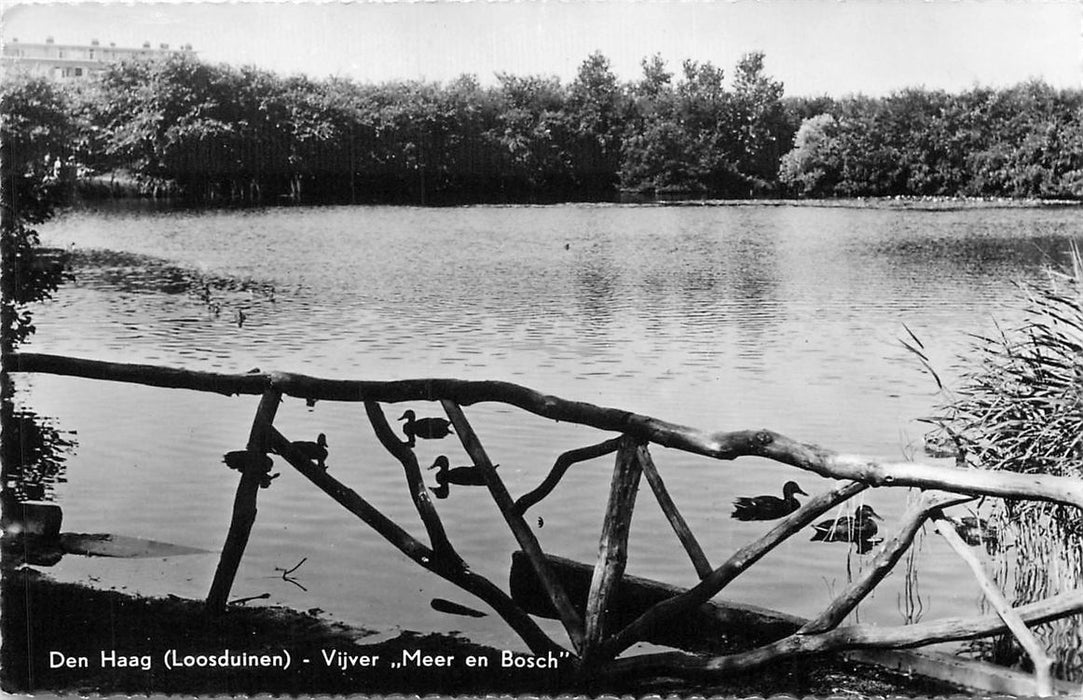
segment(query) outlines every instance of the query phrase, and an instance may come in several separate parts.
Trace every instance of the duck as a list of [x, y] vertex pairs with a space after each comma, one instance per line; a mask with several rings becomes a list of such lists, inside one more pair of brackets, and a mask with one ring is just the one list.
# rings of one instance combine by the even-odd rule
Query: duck
[[464, 466], [449, 468], [449, 461], [446, 456], [440, 455], [435, 460], [433, 464], [429, 469], [438, 469], [436, 480], [440, 487], [446, 487], [451, 484], [460, 485], [485, 485], [486, 481], [481, 470], [475, 466]]
[[949, 518], [957, 534], [969, 546], [985, 546], [990, 553], [994, 553], [1000, 537], [996, 527], [990, 524], [986, 519], [971, 515], [958, 518]]
[[854, 516], [847, 516], [826, 520], [814, 525], [815, 532], [810, 541], [841, 542], [870, 542], [878, 529], [873, 519], [883, 520], [869, 505], [863, 505], [856, 511]]
[[730, 517], [743, 521], [770, 520], [781, 518], [795, 511], [801, 506], [794, 494], [808, 495], [795, 481], [787, 481], [783, 488], [783, 498], [771, 495], [764, 495], [753, 497], [739, 497], [734, 502], [734, 510]]
[[442, 439], [452, 432], [451, 423], [447, 419], [431, 417], [417, 419], [414, 410], [407, 410], [398, 420], [406, 420], [403, 429], [408, 441], [408, 446], [413, 447], [417, 437], [428, 439]]
[[320, 468], [326, 469], [325, 461], [328, 455], [328, 445], [325, 433], [320, 433], [315, 442], [307, 441], [296, 441], [291, 443], [292, 447], [306, 458], [317, 463]]
[[226, 453], [223, 457], [223, 462], [230, 468], [239, 471], [244, 471], [248, 466], [257, 467], [269, 471], [273, 464], [272, 459], [267, 455], [261, 452], [256, 452], [245, 450], [234, 450]]

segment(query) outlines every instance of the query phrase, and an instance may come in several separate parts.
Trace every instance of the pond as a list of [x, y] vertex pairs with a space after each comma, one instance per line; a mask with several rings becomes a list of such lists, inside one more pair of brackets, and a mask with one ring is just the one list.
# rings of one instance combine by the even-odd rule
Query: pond
[[[137, 204], [72, 210], [42, 228], [45, 244], [74, 249], [75, 279], [35, 312], [36, 334], [25, 350], [238, 373], [257, 367], [326, 377], [381, 380], [420, 377], [507, 380], [565, 398], [621, 408], [712, 431], [765, 427], [837, 450], [898, 460], [921, 455], [925, 417], [939, 400], [935, 383], [900, 343], [908, 329], [924, 341], [933, 362], [949, 380], [958, 354], [968, 351], [970, 336], [1018, 319], [1018, 281], [1033, 281], [1067, 260], [1070, 244], [1080, 236], [1078, 209], [1050, 207], [929, 207], [854, 204], [843, 206], [752, 204], [717, 206], [578, 205], [433, 208], [389, 207], [291, 207], [233, 210], [176, 210]], [[258, 400], [41, 375], [18, 377], [21, 403], [70, 432], [76, 443], [50, 496], [63, 504], [66, 531], [116, 533], [218, 551], [226, 533], [237, 476], [220, 462], [224, 452], [243, 448]], [[523, 649], [496, 615], [475, 619], [439, 613], [429, 605], [437, 596], [480, 608], [481, 604], [416, 566], [287, 467], [260, 499], [261, 509], [232, 595], [270, 594], [269, 602], [322, 613], [386, 636], [405, 631], [457, 631], [478, 642]], [[735, 497], [779, 492], [789, 478], [816, 495], [835, 482], [756, 458], [726, 464], [657, 447], [651, 452], [678, 506], [715, 566], [769, 525], [730, 519]], [[379, 447], [360, 405], [286, 400], [275, 423], [293, 441], [328, 434], [330, 471], [418, 537], [423, 535], [397, 462]], [[799, 534], [731, 584], [722, 596], [812, 617], [869, 560], [840, 543], [811, 543]], [[936, 535], [921, 538], [911, 574], [898, 569], [856, 613], [860, 621], [893, 624], [977, 612], [981, 595], [966, 568]], [[609, 437], [492, 404], [465, 409], [514, 497], [535, 487], [561, 452]], [[612, 471], [612, 456], [575, 466], [550, 497], [530, 511], [529, 521], [547, 552], [592, 562]], [[108, 560], [67, 557], [52, 570], [59, 577], [144, 593], [205, 597], [218, 557], [213, 553], [160, 560]], [[484, 489], [460, 487], [436, 505], [457, 548], [474, 569], [504, 587], [515, 542]], [[632, 525], [628, 572], [686, 586], [696, 575], [648, 491], [643, 493]], [[877, 489], [862, 497], [892, 524], [907, 506], [904, 489]], [[457, 440], [419, 442], [422, 467], [445, 453], [454, 465], [468, 462]], [[438, 404], [386, 406], [391, 421], [408, 408], [439, 416]], [[280, 573], [304, 561], [287, 579]]]

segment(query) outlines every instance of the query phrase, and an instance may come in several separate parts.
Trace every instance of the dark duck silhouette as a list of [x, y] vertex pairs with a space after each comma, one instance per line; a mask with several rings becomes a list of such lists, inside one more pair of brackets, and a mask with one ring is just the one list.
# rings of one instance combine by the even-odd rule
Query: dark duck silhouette
[[429, 469], [438, 469], [436, 476], [437, 483], [441, 486], [453, 484], [458, 485], [486, 485], [482, 471], [477, 466], [463, 466], [451, 468], [447, 456], [440, 455], [435, 460], [433, 464]]
[[239, 471], [243, 471], [249, 466], [262, 468], [268, 471], [271, 469], [273, 462], [269, 456], [261, 452], [256, 452], [245, 450], [228, 451], [223, 457], [223, 462], [232, 469]]
[[[481, 470], [475, 466], [464, 466], [449, 468], [449, 459], [441, 454], [428, 469], [438, 469], [436, 476], [437, 486], [430, 489], [438, 499], [443, 499], [448, 497], [451, 485], [477, 486], [486, 484]], [[494, 469], [499, 466], [494, 464]]]
[[452, 432], [450, 421], [446, 419], [431, 417], [417, 419], [414, 410], [407, 410], [398, 420], [406, 420], [403, 429], [410, 447], [415, 446], [415, 438], [434, 439], [442, 439]]
[[296, 441], [291, 443], [292, 447], [306, 458], [317, 463], [320, 468], [326, 469], [325, 461], [328, 455], [328, 445], [325, 433], [320, 433], [315, 442], [307, 441]]
[[734, 510], [730, 517], [743, 521], [774, 520], [788, 515], [798, 509], [800, 505], [794, 494], [808, 495], [795, 481], [788, 481], [783, 488], [783, 498], [771, 495], [764, 495], [753, 497], [739, 497], [734, 502]]
[[815, 541], [836, 542], [849, 542], [861, 544], [872, 544], [872, 539], [878, 529], [874, 519], [883, 520], [870, 506], [864, 504], [856, 511], [854, 516], [845, 516], [835, 519], [826, 520], [814, 525], [815, 532], [811, 540]]

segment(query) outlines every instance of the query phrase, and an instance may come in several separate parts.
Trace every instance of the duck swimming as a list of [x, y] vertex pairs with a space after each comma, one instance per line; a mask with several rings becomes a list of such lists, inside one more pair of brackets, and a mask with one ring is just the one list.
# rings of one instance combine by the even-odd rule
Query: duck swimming
[[743, 521], [770, 520], [781, 518], [795, 511], [801, 506], [794, 494], [808, 495], [795, 481], [788, 481], [783, 488], [783, 498], [771, 495], [765, 495], [753, 497], [739, 497], [734, 502], [734, 510], [730, 517]]
[[815, 532], [811, 540], [815, 541], [838, 542], [852, 542], [856, 543], [869, 542], [876, 533], [878, 528], [873, 519], [883, 520], [870, 506], [864, 504], [856, 511], [854, 516], [845, 516], [835, 519], [826, 520], [814, 525]]
[[319, 467], [326, 469], [325, 461], [328, 455], [328, 445], [325, 433], [320, 433], [315, 442], [307, 441], [296, 441], [291, 443], [292, 447], [308, 459], [316, 462]]
[[451, 423], [447, 419], [431, 417], [417, 419], [414, 410], [407, 410], [398, 420], [406, 420], [403, 429], [408, 441], [408, 446], [413, 447], [415, 443], [415, 438], [434, 439], [442, 439], [452, 432]]
[[990, 554], [995, 553], [999, 539], [999, 534], [996, 526], [991, 524], [986, 519], [971, 515], [960, 518], [949, 518], [957, 534], [968, 546], [984, 546]]
[[428, 469], [438, 469], [436, 480], [440, 487], [445, 487], [451, 484], [460, 485], [486, 485], [482, 471], [475, 466], [464, 466], [449, 468], [449, 459], [441, 454]]
[[272, 459], [267, 455], [261, 452], [254, 452], [246, 450], [237, 450], [228, 452], [223, 457], [223, 462], [232, 469], [239, 471], [244, 471], [248, 466], [257, 467], [269, 471], [273, 464]]

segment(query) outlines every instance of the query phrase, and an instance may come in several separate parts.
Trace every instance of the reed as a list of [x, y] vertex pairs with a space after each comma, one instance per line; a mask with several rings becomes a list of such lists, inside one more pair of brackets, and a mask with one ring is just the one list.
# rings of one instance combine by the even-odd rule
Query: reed
[[[927, 421], [937, 426], [927, 441], [940, 445], [954, 445], [958, 463], [973, 468], [1083, 478], [1083, 255], [1073, 245], [1069, 269], [1049, 271], [1045, 284], [1020, 285], [1022, 322], [1009, 330], [997, 325], [995, 334], [974, 336], [973, 351], [963, 362], [959, 381], [953, 389], [944, 386], [924, 355], [922, 342], [914, 336], [903, 344], [919, 357], [937, 382], [945, 401]], [[982, 507], [999, 535], [993, 553], [998, 562], [999, 584], [1022, 604], [1083, 586], [1083, 513], [1078, 509], [1045, 502], [1005, 499]], [[1062, 677], [1083, 678], [1083, 663], [1077, 650], [1083, 646], [1083, 625], [1078, 619], [1038, 628], [1039, 637], [1058, 649], [1055, 670]]]

